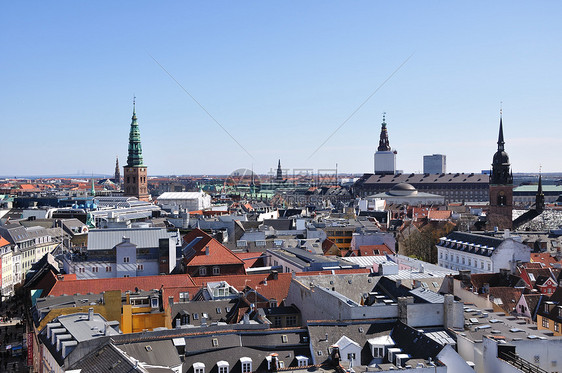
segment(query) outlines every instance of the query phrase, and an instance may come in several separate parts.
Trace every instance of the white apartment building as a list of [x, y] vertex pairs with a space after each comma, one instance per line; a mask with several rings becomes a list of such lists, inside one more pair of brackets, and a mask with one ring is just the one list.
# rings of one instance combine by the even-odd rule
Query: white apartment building
[[530, 262], [530, 248], [517, 240], [518, 237], [511, 237], [507, 231], [503, 238], [497, 238], [479, 234], [460, 232], [452, 232], [446, 237], [442, 237], [437, 245], [438, 253], [438, 265], [447, 269], [460, 270], [468, 270], [472, 273], [495, 273], [500, 271], [500, 269], [509, 269], [512, 273], [515, 269], [517, 262]]

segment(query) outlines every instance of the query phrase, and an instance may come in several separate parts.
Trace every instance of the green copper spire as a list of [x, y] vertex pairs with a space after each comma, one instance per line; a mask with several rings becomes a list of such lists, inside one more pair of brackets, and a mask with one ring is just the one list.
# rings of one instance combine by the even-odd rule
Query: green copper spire
[[91, 188], [90, 192], [91, 196], [95, 196], [95, 192], [94, 181], [93, 175], [92, 174], [91, 184]]
[[133, 113], [131, 125], [130, 129], [128, 150], [127, 167], [137, 167], [144, 166], [143, 162], [142, 151], [139, 126], [138, 126], [136, 113], [135, 108], [135, 97], [133, 103]]

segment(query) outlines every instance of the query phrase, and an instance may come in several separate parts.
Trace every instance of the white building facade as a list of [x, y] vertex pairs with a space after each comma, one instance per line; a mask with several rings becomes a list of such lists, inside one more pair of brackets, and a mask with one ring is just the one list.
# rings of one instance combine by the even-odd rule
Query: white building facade
[[510, 237], [506, 237], [503, 239], [476, 234], [460, 232], [453, 232], [446, 237], [442, 237], [436, 246], [438, 250], [438, 265], [447, 269], [460, 270], [468, 270], [472, 273], [495, 273], [500, 271], [500, 269], [508, 269], [513, 273], [518, 262], [526, 263], [530, 261], [530, 248]]

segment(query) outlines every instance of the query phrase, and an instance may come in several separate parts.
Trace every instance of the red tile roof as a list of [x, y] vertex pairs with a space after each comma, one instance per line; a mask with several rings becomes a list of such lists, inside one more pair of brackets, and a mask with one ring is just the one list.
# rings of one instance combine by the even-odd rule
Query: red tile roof
[[386, 245], [382, 244], [383, 245], [363, 245], [358, 248], [360, 252], [359, 256], [375, 256], [389, 254], [387, 255], [392, 255], [394, 254], [392, 250], [388, 247]]
[[552, 265], [557, 263], [561, 265], [562, 265], [562, 259], [560, 260], [556, 260], [556, 258], [548, 253], [531, 253], [531, 262], [539, 263], [543, 263], [545, 267], [551, 268], [550, 267], [554, 266]]
[[[507, 287], [495, 287], [490, 289], [489, 296], [490, 294], [490, 299], [506, 312], [508, 315], [515, 310], [515, 307], [521, 296], [523, 291], [523, 289]], [[492, 296], [495, 299], [501, 299], [501, 303], [495, 302], [492, 300]]]
[[[359, 274], [370, 273], [370, 269], [368, 268], [360, 268], [356, 269], [333, 269], [334, 273], [339, 274]], [[309, 276], [328, 275], [332, 275], [332, 270], [327, 270], [323, 271], [315, 271], [301, 272], [296, 273], [294, 274], [298, 277], [303, 276]]]
[[0, 237], [0, 247], [3, 247], [10, 244], [10, 242], [6, 240], [6, 239], [1, 236]]
[[451, 216], [452, 215], [452, 211], [446, 210], [442, 210], [436, 211], [434, 210], [429, 212], [428, 217], [429, 220], [448, 220]]
[[95, 293], [99, 293], [110, 290], [119, 290], [123, 292], [128, 290], [133, 291], [137, 288], [143, 290], [159, 289], [162, 285], [166, 288], [173, 287], [188, 287], [196, 285], [189, 275], [183, 274], [181, 275], [145, 276], [139, 277], [94, 279], [76, 280], [68, 279], [58, 280], [49, 293], [44, 296], [49, 295], [59, 296], [63, 294], [71, 295], [79, 293], [84, 294], [90, 292]]
[[246, 253], [235, 253], [236, 256], [244, 262], [244, 265], [246, 269], [256, 267], [263, 266], [263, 259], [261, 255], [261, 253], [253, 252], [250, 252]]
[[195, 229], [191, 232], [182, 238], [187, 244], [200, 237], [202, 238], [191, 248], [195, 250], [195, 254], [184, 260], [187, 266], [227, 265], [235, 264], [244, 265], [244, 262], [239, 258], [229, 249], [205, 232], [199, 229]]
[[273, 274], [259, 274], [239, 275], [204, 277], [194, 277], [193, 281], [197, 284], [202, 286], [209, 282], [225, 281], [239, 291], [241, 291], [248, 287], [253, 289], [263, 296], [268, 299], [276, 299], [279, 305], [287, 296], [292, 278], [292, 273], [278, 273], [277, 279], [273, 279]]

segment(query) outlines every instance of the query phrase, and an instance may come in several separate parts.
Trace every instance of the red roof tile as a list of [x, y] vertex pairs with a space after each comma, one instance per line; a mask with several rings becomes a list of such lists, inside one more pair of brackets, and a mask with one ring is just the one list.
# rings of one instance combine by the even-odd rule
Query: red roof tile
[[389, 254], [387, 255], [392, 255], [394, 254], [392, 250], [388, 247], [386, 245], [382, 244], [383, 245], [363, 245], [359, 247], [360, 254], [358, 255], [363, 256], [375, 256], [384, 255]]
[[0, 237], [0, 247], [3, 247], [10, 244], [10, 242], [6, 240], [6, 239], [1, 236]]
[[205, 232], [199, 229], [195, 229], [191, 232], [182, 238], [186, 244], [200, 237], [202, 238], [191, 248], [195, 250], [195, 254], [184, 260], [187, 266], [225, 265], [232, 264], [238, 264], [242, 265], [245, 263], [239, 258], [229, 249]]
[[253, 289], [263, 296], [268, 299], [276, 299], [279, 305], [287, 296], [292, 278], [292, 273], [278, 273], [277, 279], [273, 279], [273, 274], [260, 274], [238, 275], [206, 277], [196, 277], [192, 280], [197, 284], [201, 286], [209, 282], [225, 281], [239, 291], [241, 291], [248, 287]]
[[247, 252], [249, 253], [235, 253], [236, 256], [244, 262], [244, 265], [246, 269], [260, 266], [263, 266], [263, 259], [261, 255], [261, 253], [251, 252]]
[[59, 296], [63, 294], [71, 295], [79, 293], [84, 294], [90, 292], [95, 293], [99, 293], [110, 290], [119, 290], [123, 292], [128, 290], [133, 291], [137, 288], [143, 290], [159, 289], [162, 285], [166, 288], [173, 287], [188, 287], [196, 285], [189, 275], [183, 274], [181, 275], [151, 276], [95, 279], [75, 280], [68, 279], [58, 280], [51, 290], [48, 295]]

